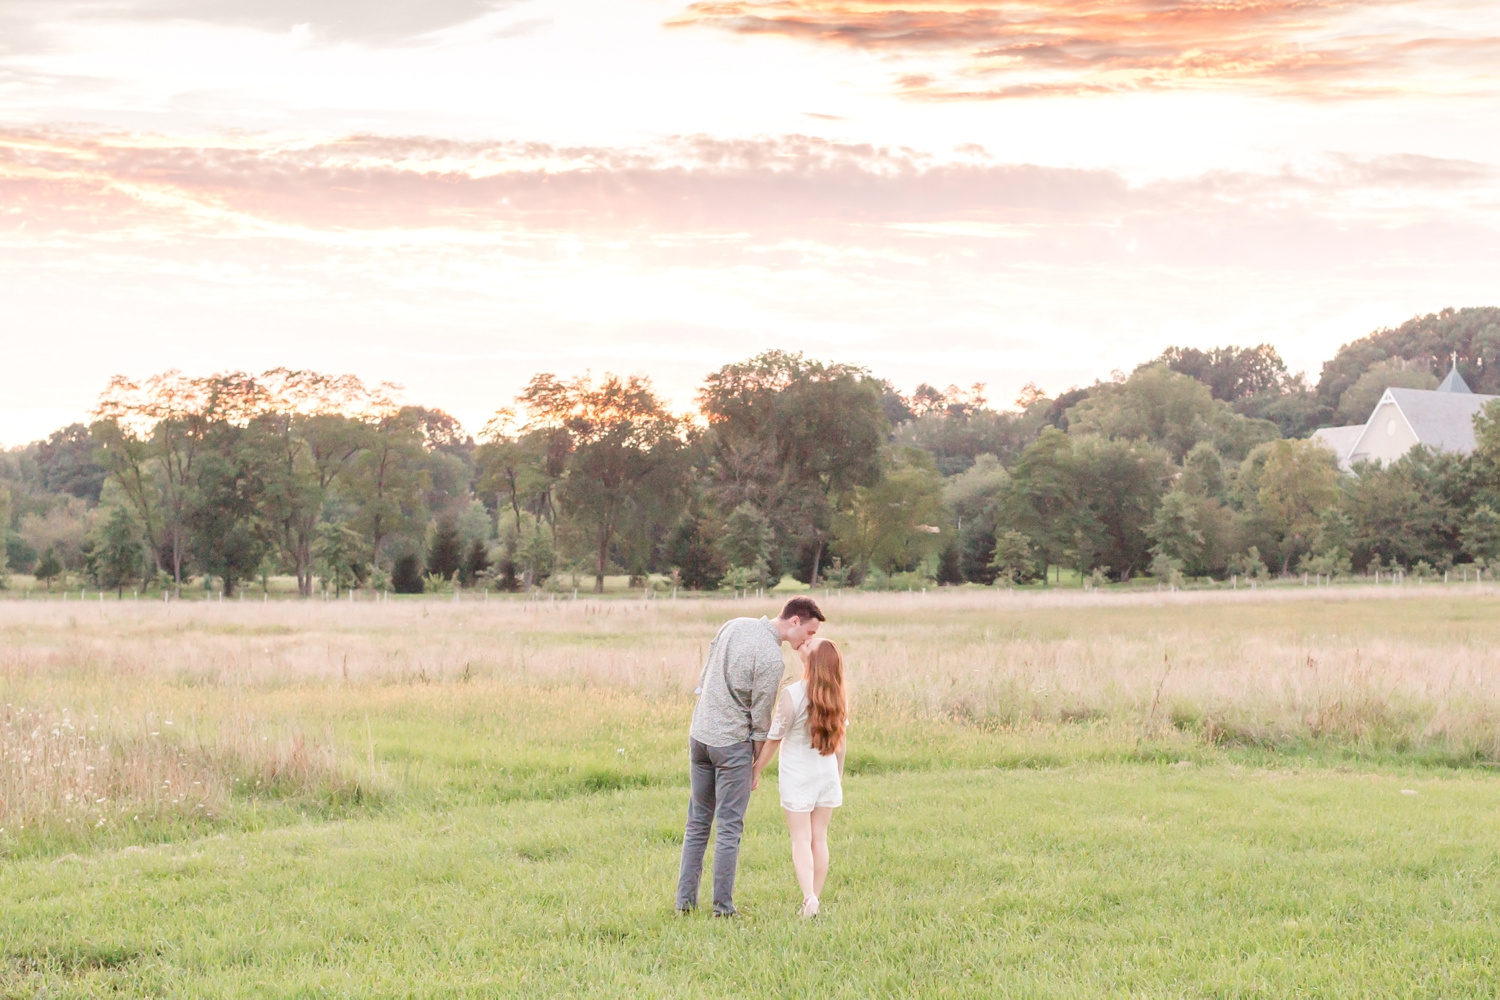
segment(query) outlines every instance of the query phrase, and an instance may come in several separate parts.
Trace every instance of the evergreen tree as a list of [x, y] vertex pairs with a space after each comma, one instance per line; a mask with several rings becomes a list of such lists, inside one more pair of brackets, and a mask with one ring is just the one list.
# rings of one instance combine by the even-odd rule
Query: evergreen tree
[[105, 589], [117, 589], [117, 596], [123, 597], [123, 584], [139, 576], [144, 549], [140, 540], [139, 529], [128, 509], [122, 505], [111, 508], [93, 550], [98, 584]]
[[[461, 582], [466, 586], [474, 586], [480, 576], [488, 570], [490, 564], [486, 545], [478, 538], [474, 538], [471, 542], [460, 573]], [[501, 568], [508, 567], [511, 580], [515, 580], [515, 564], [513, 559], [506, 559]]]
[[428, 573], [444, 580], [452, 579], [453, 575], [460, 570], [463, 556], [459, 531], [456, 522], [451, 519], [445, 518], [438, 522], [427, 564]]
[[49, 546], [41, 556], [33, 571], [35, 578], [40, 582], [44, 583], [50, 592], [52, 581], [61, 575], [63, 571], [63, 567], [54, 547]]
[[407, 553], [397, 558], [393, 565], [391, 576], [391, 587], [397, 594], [421, 594], [424, 590], [424, 585], [419, 558], [414, 554]]

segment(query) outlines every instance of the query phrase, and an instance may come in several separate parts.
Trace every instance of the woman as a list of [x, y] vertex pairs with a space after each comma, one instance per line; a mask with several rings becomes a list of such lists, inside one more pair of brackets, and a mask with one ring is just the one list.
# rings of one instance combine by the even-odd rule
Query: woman
[[804, 917], [816, 916], [829, 862], [826, 834], [833, 809], [842, 804], [841, 777], [844, 763], [847, 708], [841, 653], [831, 641], [813, 638], [799, 652], [804, 661], [803, 679], [789, 686], [780, 694], [772, 724], [755, 760], [752, 788], [758, 785], [760, 776], [785, 742], [779, 769], [779, 791], [791, 838], [794, 869], [804, 898], [800, 914]]

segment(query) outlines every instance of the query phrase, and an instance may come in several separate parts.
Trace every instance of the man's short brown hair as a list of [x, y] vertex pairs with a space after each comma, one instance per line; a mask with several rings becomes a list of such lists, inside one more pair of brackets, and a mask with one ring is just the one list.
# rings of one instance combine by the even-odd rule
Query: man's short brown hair
[[814, 618], [821, 622], [826, 622], [826, 618], [812, 598], [798, 596], [790, 599], [784, 606], [780, 615], [783, 620], [796, 617], [805, 622]]

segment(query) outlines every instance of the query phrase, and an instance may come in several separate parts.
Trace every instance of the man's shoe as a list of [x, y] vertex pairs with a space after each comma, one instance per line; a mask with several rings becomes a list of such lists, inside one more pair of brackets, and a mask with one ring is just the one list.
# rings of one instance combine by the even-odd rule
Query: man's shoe
[[736, 909], [735, 910], [723, 911], [715, 910], [712, 917], [719, 918], [738, 918], [742, 914]]

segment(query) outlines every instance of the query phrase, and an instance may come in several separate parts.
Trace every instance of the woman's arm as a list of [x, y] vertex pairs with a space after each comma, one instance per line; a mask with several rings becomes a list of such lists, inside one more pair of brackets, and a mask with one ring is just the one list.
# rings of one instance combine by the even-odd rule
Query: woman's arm
[[758, 787], [761, 774], [774, 758], [784, 737], [792, 722], [792, 702], [789, 692], [783, 690], [777, 700], [775, 712], [767, 735], [767, 739], [758, 745], [753, 763], [752, 791]]

